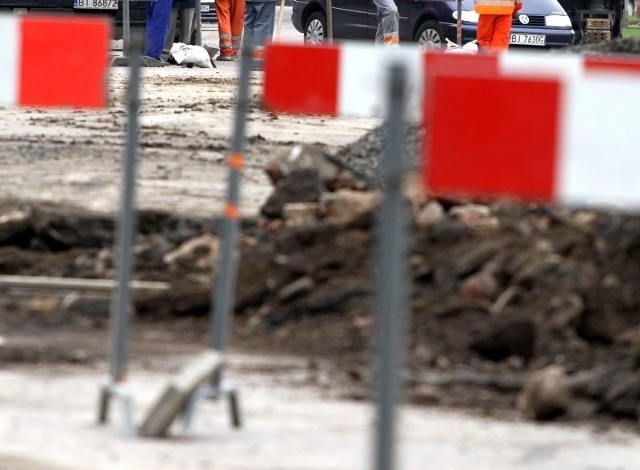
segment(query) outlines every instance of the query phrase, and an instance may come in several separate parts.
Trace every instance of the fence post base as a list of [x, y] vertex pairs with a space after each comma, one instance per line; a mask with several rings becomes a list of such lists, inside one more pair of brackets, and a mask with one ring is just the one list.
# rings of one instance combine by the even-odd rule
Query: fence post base
[[102, 385], [100, 389], [98, 416], [98, 423], [103, 424], [107, 423], [109, 419], [109, 415], [111, 400], [114, 399], [120, 402], [122, 418], [122, 434], [126, 437], [134, 437], [136, 434], [134, 421], [133, 402], [133, 397], [129, 389], [126, 385], [109, 382]]
[[191, 397], [185, 409], [182, 417], [184, 430], [188, 432], [191, 426], [196, 409], [200, 402], [207, 399], [214, 400], [222, 398], [226, 398], [228, 402], [231, 423], [232, 427], [237, 428], [242, 427], [242, 416], [239, 401], [239, 392], [235, 384], [228, 380], [223, 380], [217, 385], [208, 384], [199, 388]]

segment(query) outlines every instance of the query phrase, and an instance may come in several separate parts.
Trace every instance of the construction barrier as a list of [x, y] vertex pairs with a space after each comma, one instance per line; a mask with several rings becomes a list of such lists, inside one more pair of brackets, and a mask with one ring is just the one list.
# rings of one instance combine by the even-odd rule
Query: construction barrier
[[337, 47], [304, 47], [296, 45], [273, 44], [267, 47], [263, 99], [270, 111], [307, 114], [348, 115], [367, 117], [387, 116], [385, 194], [380, 211], [378, 248], [380, 252], [376, 304], [378, 328], [382, 332], [378, 342], [376, 397], [378, 401], [373, 469], [384, 470], [395, 469], [394, 412], [400, 380], [396, 371], [401, 368], [403, 318], [406, 307], [406, 236], [402, 231], [402, 168], [405, 119], [419, 119], [427, 129], [423, 146], [423, 178], [427, 192], [471, 196], [502, 196], [574, 204], [610, 204], [639, 206], [640, 193], [633, 181], [640, 172], [640, 163], [635, 156], [635, 104], [640, 103], [640, 59], [598, 58], [558, 54], [511, 53], [498, 55], [451, 54], [433, 51], [423, 52], [414, 47], [387, 48], [347, 43]]
[[[431, 77], [425, 94], [424, 115], [429, 127], [429, 137], [424, 143], [425, 184], [430, 192], [462, 195], [505, 196], [578, 206], [601, 206], [614, 205], [621, 208], [632, 208], [640, 206], [640, 191], [635, 183], [640, 167], [637, 155], [635, 104], [640, 104], [640, 61], [541, 56], [530, 62], [514, 54], [505, 58], [498, 73], [486, 75], [460, 71], [444, 67]], [[467, 61], [472, 67], [474, 60], [472, 56]]]
[[0, 51], [0, 106], [90, 107], [95, 108], [107, 106], [107, 78], [111, 32], [110, 19], [55, 16], [1, 16], [0, 18], [0, 29], [3, 42]]

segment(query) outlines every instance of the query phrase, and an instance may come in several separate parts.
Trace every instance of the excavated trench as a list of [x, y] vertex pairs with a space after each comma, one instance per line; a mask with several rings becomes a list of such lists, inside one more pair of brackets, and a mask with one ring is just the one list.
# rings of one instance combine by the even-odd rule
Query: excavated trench
[[[572, 211], [556, 207], [449, 200], [427, 200], [410, 183], [406, 192], [409, 244], [407, 281], [409, 301], [405, 375], [408, 401], [443, 406], [463, 406], [491, 413], [515, 409], [518, 395], [534, 372], [558, 365], [568, 386], [568, 398], [561, 408], [538, 418], [634, 423], [640, 416], [640, 375], [637, 371], [640, 347], [640, 220], [637, 216], [595, 211]], [[258, 218], [243, 221], [232, 345], [240, 349], [263, 353], [284, 353], [308, 358], [310, 371], [329, 363], [329, 369], [317, 374], [318, 382], [345, 396], [368, 399], [374, 375], [370, 360], [376, 337], [373, 279], [377, 269], [373, 261], [379, 169], [375, 156], [381, 153], [382, 130], [376, 129], [354, 144], [328, 156], [321, 148], [302, 151], [309, 158], [267, 168], [275, 188]], [[219, 220], [145, 211], [138, 214], [134, 276], [137, 280], [169, 282], [171, 289], [161, 292], [134, 291], [135, 324], [163, 326], [176, 337], [202, 341], [207, 331], [211, 286], [219, 251]], [[54, 206], [31, 205], [5, 200], [0, 207], [0, 274], [84, 278], [113, 278], [114, 221], [111, 217]], [[0, 347], [1, 362], [91, 361], [104, 358], [105, 351], [86, 342], [82, 355], [46, 340], [51, 331], [94, 333], [108, 328], [109, 296], [0, 287], [0, 328], [6, 340]], [[26, 333], [43, 337], [38, 349], [11, 343], [12, 336]], [[640, 52], [637, 41], [615, 41], [609, 51]], [[408, 129], [407, 143], [415, 148], [420, 139], [416, 129]]]

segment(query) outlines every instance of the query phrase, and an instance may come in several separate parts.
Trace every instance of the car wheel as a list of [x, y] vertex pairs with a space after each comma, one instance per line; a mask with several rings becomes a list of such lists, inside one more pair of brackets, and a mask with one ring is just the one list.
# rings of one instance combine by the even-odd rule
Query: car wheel
[[415, 36], [415, 41], [422, 47], [426, 49], [440, 49], [444, 47], [444, 36], [441, 28], [438, 22], [433, 20], [430, 20], [423, 23], [418, 29]]
[[317, 11], [310, 15], [306, 23], [304, 30], [304, 43], [310, 45], [325, 43], [325, 33], [327, 30], [326, 23], [326, 17], [323, 12]]

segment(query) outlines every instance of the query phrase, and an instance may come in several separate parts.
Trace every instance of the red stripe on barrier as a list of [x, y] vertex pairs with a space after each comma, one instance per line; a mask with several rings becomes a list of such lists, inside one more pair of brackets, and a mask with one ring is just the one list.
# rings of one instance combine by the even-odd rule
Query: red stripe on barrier
[[478, 54], [448, 53], [430, 50], [426, 52], [425, 70], [424, 77], [438, 74], [486, 76], [494, 76], [499, 74], [498, 56], [493, 54]]
[[340, 56], [339, 49], [335, 47], [313, 47], [270, 44], [266, 49], [264, 72], [264, 88], [263, 97], [265, 106], [272, 111], [279, 112], [312, 114], [337, 115], [338, 105], [339, 64]]
[[640, 74], [640, 60], [634, 60], [626, 58], [589, 57], [584, 58], [585, 69], [588, 71], [621, 72], [628, 72], [636, 74]]
[[104, 107], [107, 102], [107, 78], [111, 34], [109, 20], [105, 18], [70, 18], [51, 16], [29, 16], [20, 19], [21, 39], [19, 62], [19, 81], [18, 104], [24, 106], [85, 107]]
[[552, 200], [554, 192], [558, 151], [561, 85], [559, 81], [542, 79], [469, 77], [438, 75], [431, 79], [431, 85], [425, 94], [425, 114], [429, 128], [425, 144], [424, 180], [428, 192], [436, 194], [490, 196], [514, 196], [520, 199]]

